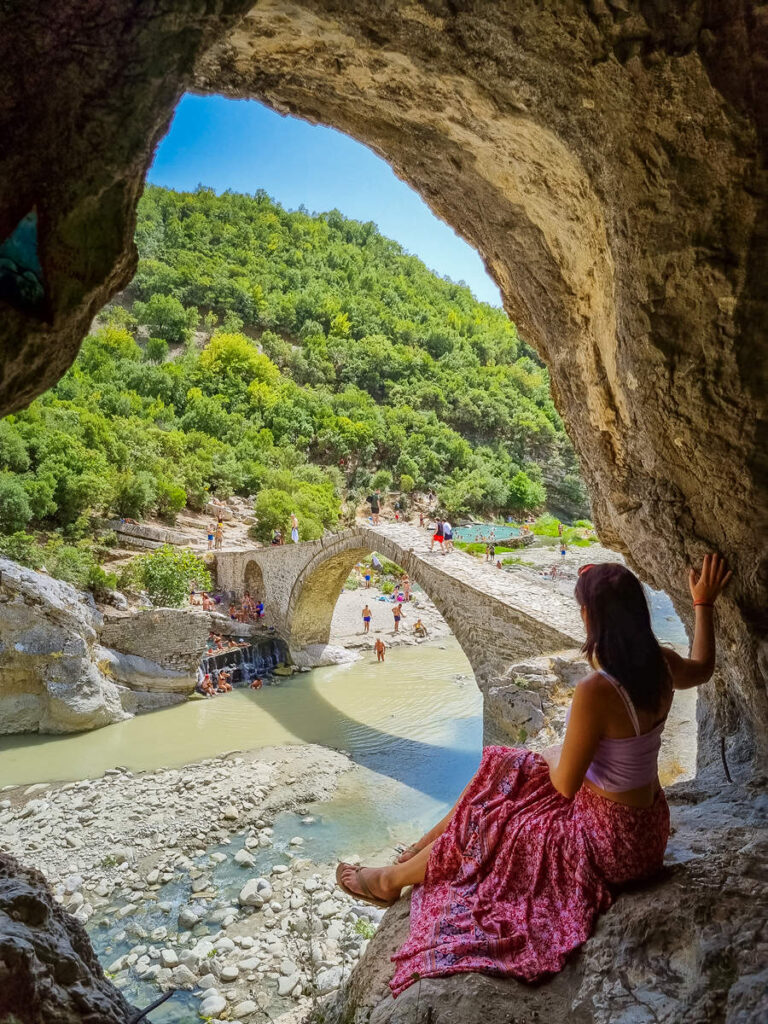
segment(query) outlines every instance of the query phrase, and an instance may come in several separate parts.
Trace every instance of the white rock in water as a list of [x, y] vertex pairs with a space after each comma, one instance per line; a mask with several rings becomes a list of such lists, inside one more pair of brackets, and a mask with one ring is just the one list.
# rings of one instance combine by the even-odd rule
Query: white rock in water
[[214, 863], [219, 864], [225, 862], [227, 859], [227, 855], [221, 852], [215, 852], [210, 855], [210, 858]]
[[217, 982], [216, 978], [211, 973], [207, 973], [198, 980], [198, 987], [201, 988], [204, 992], [209, 989], [215, 989]]
[[249, 906], [260, 907], [272, 897], [272, 884], [265, 878], [250, 879], [243, 887], [240, 892], [238, 898], [238, 902], [243, 906]]
[[175, 967], [179, 965], [179, 960], [175, 950], [168, 948], [162, 950], [160, 955], [164, 967], [171, 968]]
[[291, 838], [288, 845], [295, 846], [300, 846], [304, 845], [304, 839], [300, 837], [296, 836]]
[[295, 974], [289, 977], [281, 976], [278, 981], [278, 996], [288, 996], [299, 983], [299, 974]]
[[342, 967], [336, 966], [325, 970], [319, 971], [315, 979], [316, 991], [318, 995], [324, 995], [338, 988], [342, 982], [343, 974]]
[[179, 965], [172, 972], [172, 979], [173, 985], [180, 988], [189, 989], [196, 987], [198, 984], [196, 976], [187, 966]]
[[146, 880], [149, 885], [155, 885], [159, 880], [160, 874], [158, 870], [154, 869], [147, 874]]
[[220, 974], [221, 981], [226, 982], [231, 982], [237, 979], [239, 975], [239, 968], [235, 965], [228, 965], [223, 967]]
[[255, 859], [245, 850], [239, 850], [234, 856], [234, 862], [241, 866], [250, 868], [255, 865]]
[[200, 920], [199, 915], [189, 907], [184, 906], [180, 911], [178, 917], [178, 921], [179, 927], [190, 931]]
[[290, 871], [289, 866], [277, 864], [279, 865], [273, 865], [271, 869], [271, 873], [277, 875], [284, 874]]
[[226, 999], [217, 992], [203, 1000], [198, 1009], [199, 1016], [203, 1018], [208, 1018], [212, 1017], [226, 1009]]

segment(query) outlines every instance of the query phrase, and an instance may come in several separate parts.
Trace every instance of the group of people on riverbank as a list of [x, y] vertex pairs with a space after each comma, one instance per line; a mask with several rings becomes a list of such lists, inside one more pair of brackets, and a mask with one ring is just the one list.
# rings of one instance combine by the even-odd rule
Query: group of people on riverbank
[[253, 598], [247, 590], [245, 592], [241, 601], [232, 600], [229, 605], [228, 614], [232, 620], [245, 623], [256, 622], [264, 618], [265, 612], [264, 602], [259, 598]]

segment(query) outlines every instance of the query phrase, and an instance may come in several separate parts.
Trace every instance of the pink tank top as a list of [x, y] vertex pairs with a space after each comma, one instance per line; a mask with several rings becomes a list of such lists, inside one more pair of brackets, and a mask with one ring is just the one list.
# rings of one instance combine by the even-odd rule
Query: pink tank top
[[635, 731], [635, 736], [624, 738], [601, 738], [596, 749], [591, 763], [585, 775], [586, 779], [605, 791], [618, 793], [643, 787], [655, 781], [657, 777], [657, 762], [666, 718], [647, 733], [641, 734], [639, 722], [635, 708], [627, 692], [620, 682], [600, 668], [600, 673], [612, 684], [623, 701]]

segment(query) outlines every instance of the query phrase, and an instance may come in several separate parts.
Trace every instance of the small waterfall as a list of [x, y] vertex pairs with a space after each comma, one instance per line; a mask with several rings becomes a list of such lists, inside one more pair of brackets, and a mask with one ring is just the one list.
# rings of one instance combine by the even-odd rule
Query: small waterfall
[[280, 663], [285, 661], [286, 649], [282, 641], [273, 637], [266, 637], [262, 639], [256, 639], [244, 646], [233, 647], [226, 650], [212, 651], [203, 657], [200, 664], [204, 673], [210, 674], [214, 681], [221, 670], [232, 671], [231, 681], [233, 686], [247, 687], [255, 677], [264, 678], [267, 683], [272, 672]]

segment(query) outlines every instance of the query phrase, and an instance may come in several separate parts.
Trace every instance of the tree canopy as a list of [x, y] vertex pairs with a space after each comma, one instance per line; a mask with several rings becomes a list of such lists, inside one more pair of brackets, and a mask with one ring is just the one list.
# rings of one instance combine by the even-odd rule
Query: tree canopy
[[364, 496], [375, 473], [386, 470], [404, 491], [435, 487], [443, 508], [453, 516], [548, 509], [573, 519], [589, 511], [576, 460], [550, 396], [547, 371], [502, 310], [477, 301], [466, 286], [439, 277], [370, 224], [349, 220], [336, 211], [317, 215], [284, 210], [265, 195], [216, 194], [208, 188], [182, 194], [149, 185], [140, 203], [136, 237], [140, 259], [135, 279], [116, 304], [106, 308], [75, 363], [58, 384], [24, 411], [0, 421], [0, 532], [21, 532], [31, 523], [76, 534], [93, 511], [138, 517], [153, 512], [170, 518], [186, 504], [199, 509], [210, 495], [254, 494], [261, 536], [296, 510], [311, 537], [337, 522], [343, 499]]

